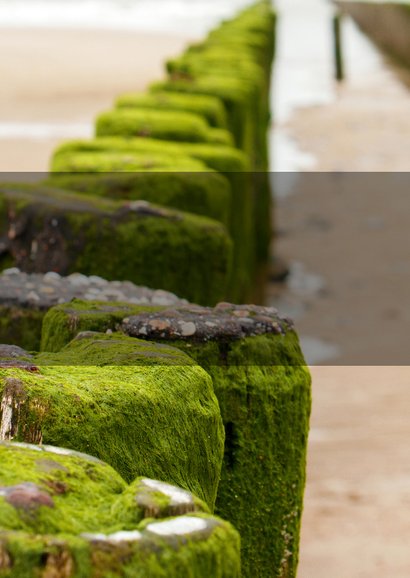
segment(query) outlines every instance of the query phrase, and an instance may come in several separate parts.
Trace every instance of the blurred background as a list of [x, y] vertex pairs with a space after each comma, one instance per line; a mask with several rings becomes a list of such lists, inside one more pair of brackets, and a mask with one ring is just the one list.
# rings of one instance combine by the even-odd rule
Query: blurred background
[[[272, 182], [275, 198], [275, 239], [272, 260], [281, 273], [267, 285], [265, 301], [295, 318], [305, 355], [312, 368], [314, 398], [299, 578], [374, 578], [390, 576], [408, 578], [410, 566], [410, 452], [407, 441], [410, 433], [410, 370], [408, 364], [410, 261], [410, 199], [409, 156], [410, 126], [409, 71], [404, 64], [380, 51], [347, 14], [342, 18], [341, 29], [344, 81], [335, 81], [333, 22], [336, 6], [325, 0], [277, 0], [278, 21], [276, 62], [273, 73], [272, 124], [270, 133]], [[58, 143], [71, 138], [91, 136], [94, 116], [110, 106], [118, 93], [143, 89], [151, 82], [162, 78], [164, 60], [180, 52], [186, 44], [200, 38], [222, 18], [228, 17], [250, 2], [246, 0], [0, 0], [0, 172], [46, 171], [51, 153]]]

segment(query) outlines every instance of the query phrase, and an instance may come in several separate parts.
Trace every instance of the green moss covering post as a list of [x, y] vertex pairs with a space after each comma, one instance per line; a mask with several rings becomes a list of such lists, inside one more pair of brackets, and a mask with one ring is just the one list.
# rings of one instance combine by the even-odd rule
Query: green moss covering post
[[[97, 196], [125, 200], [142, 200], [212, 218], [217, 220], [229, 227], [230, 221], [232, 194], [230, 184], [225, 177], [211, 170], [199, 160], [193, 160], [191, 165], [181, 165], [180, 160], [184, 154], [183, 145], [171, 143], [168, 154], [162, 154], [167, 150], [167, 143], [148, 139], [125, 139], [108, 137], [89, 141], [76, 141], [67, 143], [57, 150], [52, 159], [51, 168], [53, 172], [46, 180], [46, 184]], [[168, 165], [162, 162], [161, 157], [176, 159]], [[146, 169], [141, 161], [143, 158], [147, 162]]]
[[63, 448], [13, 443], [0, 443], [1, 470], [0, 475], [0, 573], [5, 578], [69, 577], [82, 578], [121, 578], [125, 576], [159, 578], [240, 578], [239, 535], [228, 523], [209, 515], [207, 506], [190, 493], [174, 486], [145, 477], [139, 477], [129, 485], [111, 467], [93, 457]]
[[[97, 137], [147, 138], [186, 143], [230, 144], [234, 141], [251, 159], [249, 167], [253, 177], [251, 198], [244, 211], [234, 211], [231, 215], [239, 215], [230, 229], [242, 253], [241, 258], [234, 258], [234, 270], [246, 272], [238, 279], [233, 275], [228, 295], [233, 300], [245, 300], [249, 294], [249, 280], [255, 277], [255, 263], [266, 264], [271, 237], [271, 197], [269, 181], [267, 177], [268, 161], [266, 132], [269, 122], [269, 88], [274, 45], [275, 16], [269, 2], [263, 1], [255, 4], [214, 30], [205, 41], [188, 48], [181, 57], [167, 63], [171, 79], [153, 86], [149, 94], [127, 94], [117, 100], [118, 109], [102, 114], [97, 120]], [[102, 154], [98, 158], [99, 170], [142, 171], [149, 169], [149, 161], [124, 156], [106, 157]], [[94, 171], [96, 158], [83, 154], [75, 157], [73, 166], [58, 152], [53, 167], [53, 171], [66, 170]], [[238, 186], [241, 176], [236, 178], [236, 187], [243, 192], [249, 185]], [[241, 233], [244, 239], [242, 246], [238, 240]], [[203, 159], [209, 168], [215, 167]], [[253, 232], [248, 231], [249, 221]], [[241, 180], [251, 180], [249, 175]]]
[[251, 6], [231, 20], [225, 22], [215, 30], [201, 43], [188, 48], [182, 56], [168, 63], [169, 81], [154, 84], [151, 90], [167, 91], [180, 93], [213, 95], [221, 99], [228, 114], [228, 125], [234, 137], [236, 146], [247, 152], [251, 159], [251, 170], [255, 172], [253, 212], [254, 226], [258, 234], [255, 249], [257, 262], [264, 265], [268, 259], [272, 228], [271, 220], [272, 206], [270, 183], [267, 173], [269, 169], [268, 156], [267, 133], [270, 122], [270, 111], [269, 94], [272, 62], [274, 54], [276, 18], [270, 3], [263, 1]]
[[205, 171], [210, 174], [213, 172], [208, 169], [222, 173], [228, 178], [231, 172], [250, 172], [250, 165], [248, 156], [238, 149], [230, 146], [204, 143], [191, 143], [159, 140], [137, 137], [130, 139], [119, 137], [100, 137], [95, 139], [69, 141], [59, 146], [54, 153], [50, 165], [50, 170], [54, 172], [67, 172], [77, 167], [70, 165], [70, 155], [81, 152], [85, 153], [94, 152], [132, 152], [138, 155], [145, 155], [147, 164], [149, 158], [158, 158], [159, 162], [152, 168], [158, 168], [164, 171], [173, 163], [176, 171], [193, 172]]
[[72, 301], [50, 308], [44, 317], [42, 327], [41, 344], [40, 349], [44, 352], [58, 352], [81, 332], [89, 331], [98, 332], [111, 332], [116, 331], [124, 318], [130, 315], [160, 310], [164, 307], [136, 305], [125, 303], [86, 301], [79, 299], [73, 299]]
[[151, 85], [151, 89], [154, 93], [158, 91], [163, 92], [164, 90], [169, 92], [215, 96], [221, 99], [228, 113], [228, 126], [233, 136], [235, 145], [247, 153], [252, 153], [252, 128], [251, 105], [253, 92], [249, 85], [236, 78], [229, 74], [227, 77], [215, 75], [211, 72], [207, 75], [200, 76], [194, 79], [186, 79], [177, 76], [167, 81], [158, 82]]
[[[267, 170], [267, 151], [266, 136], [269, 120], [269, 94], [272, 62], [274, 54], [275, 32], [275, 15], [269, 2], [262, 2], [248, 8], [233, 19], [225, 22], [211, 33], [202, 43], [189, 47], [182, 56], [167, 63], [170, 76], [169, 90], [174, 80], [177, 84], [185, 81], [211, 88], [209, 79], [215, 84], [216, 95], [221, 98], [229, 114], [229, 126], [235, 136], [237, 145], [242, 148], [248, 147], [248, 152], [254, 156], [255, 163], [254, 170]], [[240, 80], [242, 87], [247, 89], [247, 102], [242, 102], [242, 125], [246, 114], [249, 118], [249, 140], [244, 139], [239, 114], [234, 114], [234, 105], [229, 89], [229, 82]], [[225, 82], [225, 92], [223, 92], [223, 84], [217, 82], [218, 77]], [[201, 94], [197, 86], [192, 92]], [[238, 100], [235, 106], [241, 106]]]
[[116, 108], [132, 108], [162, 110], [171, 110], [188, 112], [197, 114], [204, 117], [210, 126], [217, 128], [227, 128], [227, 123], [226, 112], [220, 100], [216, 97], [201, 95], [188, 95], [165, 92], [159, 93], [126, 93], [117, 98], [116, 103]]
[[[195, 306], [173, 307], [125, 318], [121, 326], [122, 331], [129, 335], [173, 345], [187, 353], [211, 375], [220, 406], [226, 434], [224, 459], [216, 504], [216, 512], [234, 524], [241, 534], [243, 576], [248, 577], [255, 576], [259, 578], [283, 576], [295, 577], [298, 560], [298, 549], [305, 480], [306, 451], [310, 408], [310, 378], [292, 324], [278, 316], [274, 309], [261, 307], [221, 304], [214, 309]], [[63, 336], [65, 328], [74, 315], [81, 318], [81, 328], [86, 329], [94, 327], [92, 319], [74, 305], [75, 313], [66, 311], [64, 306], [57, 308], [44, 325], [45, 335], [53, 325]]]
[[262, 307], [222, 304], [213, 310], [188, 306], [130, 318], [124, 321], [122, 328], [127, 334], [171, 343], [185, 351], [210, 373], [220, 405], [226, 433], [225, 454], [215, 511], [231, 522], [241, 533], [243, 576], [264, 578], [282, 576], [295, 577], [298, 559], [298, 549], [305, 477], [306, 450], [310, 409], [310, 378], [294, 331], [290, 322], [280, 318], [274, 310]]
[[[254, 172], [254, 218], [257, 235], [256, 252], [258, 263], [265, 263], [268, 257], [271, 232], [271, 194], [268, 176], [268, 154], [267, 133], [269, 122], [269, 86], [264, 77], [264, 70], [250, 59], [243, 59], [243, 64], [239, 67], [237, 50], [227, 49], [222, 45], [199, 53], [187, 54], [179, 59], [168, 63], [171, 75], [178, 78], [183, 74], [193, 79], [207, 78], [210, 69], [213, 76], [219, 75], [225, 82], [231, 77], [236, 82], [239, 78], [243, 87], [249, 85], [249, 101], [244, 103], [243, 110], [239, 117], [242, 129], [244, 124], [244, 118], [249, 117], [249, 128], [237, 142], [250, 156]], [[239, 136], [239, 129], [234, 132]]]
[[[263, 140], [257, 135], [259, 123], [255, 119], [255, 111], [261, 110], [258, 103], [259, 93], [256, 87], [246, 83], [240, 78], [224, 73], [218, 74], [212, 72], [206, 75], [201, 75], [192, 80], [182, 79], [178, 76], [168, 81], [156, 84], [151, 87], [153, 91], [173, 91], [177, 93], [216, 95], [222, 99], [229, 114], [229, 126], [234, 137], [235, 145], [249, 155], [251, 159], [251, 169], [254, 173], [267, 174], [266, 160], [267, 156], [266, 131], [267, 117], [264, 121], [264, 132]], [[271, 194], [267, 176], [260, 187], [262, 177], [258, 176], [253, 186], [253, 204], [250, 212], [253, 225], [258, 233], [258, 243], [256, 247], [256, 258], [258, 262], [266, 262], [271, 235]], [[259, 204], [263, 209], [256, 208]]]
[[[254, 175], [250, 174], [249, 160], [244, 153], [231, 147], [192, 143], [178, 143], [139, 138], [123, 139], [116, 137], [107, 137], [86, 141], [75, 141], [64, 144], [55, 151], [51, 166], [52, 170], [63, 174], [51, 174], [48, 183], [102, 196], [146, 200], [215, 218], [227, 224], [234, 243], [232, 274], [227, 295], [231, 301], [242, 302], [250, 298], [256, 268], [254, 250], [256, 243], [253, 218], [253, 193], [252, 186]], [[177, 158], [181, 155], [189, 155], [196, 161], [204, 163], [203, 173], [139, 173], [131, 175], [102, 174], [98, 176], [77, 174], [83, 169], [86, 154], [86, 169], [95, 171], [108, 170], [108, 158], [117, 159], [119, 154], [126, 156], [128, 163], [135, 154], [136, 160], [143, 153], [147, 158], [160, 153]], [[221, 172], [230, 183], [230, 199], [226, 199], [229, 193], [222, 190], [227, 185], [219, 180], [223, 177], [211, 173], [209, 169]], [[104, 154], [103, 163], [100, 156], [91, 157], [91, 153]]]
[[[51, 169], [55, 172], [116, 172], [127, 172], [164, 173], [201, 172], [206, 171], [206, 166], [199, 160], [194, 159], [181, 151], [180, 154], [168, 154], [161, 149], [153, 150], [141, 148], [132, 155], [127, 154], [127, 148], [104, 147], [91, 149], [81, 144], [73, 156], [74, 148], [69, 149], [71, 143], [67, 143], [57, 150], [51, 164]], [[121, 137], [115, 137], [117, 141], [133, 142], [134, 139], [125, 139]], [[113, 136], [100, 139], [104, 141], [114, 141]], [[99, 156], [89, 155], [90, 152], [99, 153]], [[99, 138], [94, 142], [100, 142]]]
[[0, 429], [2, 438], [29, 443], [42, 443], [72, 448], [78, 451], [89, 452], [110, 464], [129, 482], [139, 475], [157, 478], [180, 486], [192, 492], [213, 508], [217, 490], [223, 453], [223, 430], [218, 403], [213, 392], [212, 381], [206, 372], [178, 349], [137, 340], [121, 335], [109, 335], [90, 332], [80, 335], [59, 353], [42, 353], [35, 356], [7, 354], [12, 346], [1, 348], [0, 377], [0, 394], [2, 398], [3, 420]]
[[232, 254], [232, 242], [225, 228], [216, 221], [190, 214], [163, 208], [143, 202], [117, 202], [106, 199], [98, 199], [39, 186], [11, 184], [0, 188], [0, 197], [4, 206], [5, 225], [1, 233], [8, 241], [8, 253], [12, 258], [14, 265], [27, 272], [46, 272], [52, 269], [63, 275], [78, 271], [87, 275], [99, 275], [108, 280], [129, 280], [137, 284], [168, 290], [193, 302], [214, 303], [226, 294], [229, 280]]
[[180, 142], [204, 142], [231, 145], [232, 141], [229, 132], [219, 128], [213, 128], [199, 115], [187, 112], [147, 109], [134, 107], [117, 109], [103, 113], [96, 119], [96, 136], [121, 136], [126, 138], [141, 137], [147, 137]]

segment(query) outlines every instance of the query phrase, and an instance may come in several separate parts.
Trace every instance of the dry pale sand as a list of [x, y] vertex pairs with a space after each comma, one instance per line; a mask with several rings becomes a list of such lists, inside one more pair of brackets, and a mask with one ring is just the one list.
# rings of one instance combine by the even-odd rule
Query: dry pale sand
[[[350, 181], [356, 185], [350, 191], [336, 175], [306, 181], [297, 194], [278, 203], [277, 220], [282, 233], [278, 241], [278, 251], [283, 258], [302, 262], [307, 270], [320, 276], [324, 284], [317, 293], [306, 297], [306, 309], [297, 322], [299, 332], [339, 346], [341, 354], [335, 361], [340, 367], [313, 367], [313, 408], [308, 465], [308, 477], [303, 524], [299, 578], [409, 578], [410, 572], [410, 377], [408, 337], [410, 328], [410, 255], [409, 242], [410, 220], [410, 177], [396, 175], [369, 177], [362, 189], [358, 188], [359, 177]], [[303, 149], [316, 157], [318, 171], [409, 171], [410, 101], [409, 92], [390, 71], [383, 69], [358, 84], [345, 83], [333, 104], [300, 111], [287, 128]]]
[[144, 90], [149, 82], [162, 79], [164, 75], [163, 63], [168, 58], [179, 53], [188, 42], [188, 38], [173, 35], [123, 31], [73, 30], [2, 29], [0, 36], [0, 53], [8, 56], [0, 59], [0, 136], [2, 123], [28, 124], [25, 136], [9, 138], [0, 138], [0, 171], [42, 171], [47, 169], [50, 155], [57, 143], [69, 139], [64, 135], [48, 138], [33, 138], [30, 134], [33, 123], [51, 125], [68, 125], [68, 130], [81, 136], [99, 112], [112, 106], [114, 97], [124, 91]]
[[410, 566], [410, 452], [408, 442], [410, 431], [410, 405], [409, 401], [410, 367], [312, 367], [314, 398], [308, 472], [308, 484], [305, 498], [299, 578], [408, 578]]

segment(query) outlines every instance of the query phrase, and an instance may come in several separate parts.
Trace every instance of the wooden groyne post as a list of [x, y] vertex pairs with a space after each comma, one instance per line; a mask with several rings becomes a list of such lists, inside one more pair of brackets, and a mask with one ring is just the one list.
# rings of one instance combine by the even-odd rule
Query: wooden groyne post
[[334, 53], [335, 73], [335, 77], [338, 82], [343, 81], [345, 76], [344, 63], [343, 53], [342, 38], [342, 14], [338, 11], [336, 11], [333, 17], [333, 37]]

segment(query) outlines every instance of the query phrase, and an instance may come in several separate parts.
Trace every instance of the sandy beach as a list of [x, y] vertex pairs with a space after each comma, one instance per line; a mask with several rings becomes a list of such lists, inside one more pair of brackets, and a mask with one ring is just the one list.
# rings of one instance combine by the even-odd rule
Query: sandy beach
[[308, 474], [301, 547], [300, 578], [380, 578], [384, 576], [407, 577], [410, 560], [407, 544], [410, 538], [408, 507], [410, 499], [410, 452], [408, 444], [410, 433], [410, 405], [407, 337], [409, 324], [408, 291], [410, 280], [407, 239], [410, 223], [406, 205], [408, 192], [383, 202], [383, 195], [343, 194], [318, 189], [304, 196], [300, 194], [282, 203], [279, 213], [284, 231], [279, 244], [285, 256], [295, 258], [323, 283], [316, 294], [305, 293], [303, 300], [306, 308], [295, 323], [303, 340], [314, 339], [334, 349], [335, 355], [328, 360], [329, 366], [313, 366], [313, 407], [309, 445]]
[[[328, 366], [313, 366], [313, 406], [308, 463], [308, 476], [302, 532], [299, 578], [380, 578], [385, 577], [408, 578], [410, 565], [410, 521], [408, 513], [410, 498], [410, 452], [408, 442], [410, 434], [410, 407], [408, 353], [410, 264], [408, 246], [408, 233], [410, 229], [408, 136], [410, 132], [410, 102], [408, 88], [400, 81], [406, 74], [383, 64], [357, 79], [348, 78], [338, 89], [336, 99], [328, 104], [299, 110], [284, 128], [301, 149], [316, 159], [315, 170], [322, 174], [302, 176], [292, 195], [279, 201], [276, 216], [279, 229], [278, 252], [285, 261], [297, 263], [296, 271], [303, 270], [302, 280], [287, 290], [285, 302], [290, 302], [296, 313], [298, 330], [305, 343], [316, 342], [329, 349]], [[325, 171], [345, 171], [344, 175], [331, 174]]]
[[180, 52], [189, 39], [180, 35], [103, 30], [9, 29], [2, 29], [0, 36], [0, 52], [8, 56], [0, 60], [0, 171], [42, 171], [47, 170], [51, 152], [60, 141], [91, 134], [93, 120], [98, 113], [112, 106], [113, 99], [122, 92], [144, 90], [149, 83], [162, 78], [164, 74], [163, 64], [166, 59]]

